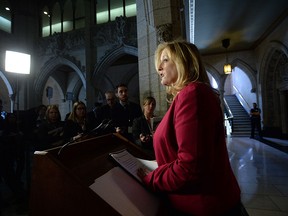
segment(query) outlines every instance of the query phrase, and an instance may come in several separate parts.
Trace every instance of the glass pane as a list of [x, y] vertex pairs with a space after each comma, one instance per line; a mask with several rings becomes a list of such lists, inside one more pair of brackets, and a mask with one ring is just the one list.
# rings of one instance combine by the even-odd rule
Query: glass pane
[[108, 22], [109, 18], [108, 20], [108, 0], [106, 1], [96, 1], [98, 2], [96, 6], [97, 10], [96, 12], [96, 16], [97, 24], [105, 23]]
[[111, 11], [110, 9], [111, 17], [111, 21], [114, 21], [116, 17], [123, 16], [124, 16], [123, 7], [123, 0], [111, 0]]
[[64, 6], [63, 23], [63, 32], [65, 32], [73, 30], [73, 17], [72, 4], [71, 0], [70, 0], [66, 1], [66, 2]]
[[50, 16], [47, 6], [45, 6], [42, 12], [42, 37], [45, 37], [50, 35]]
[[52, 13], [52, 34], [54, 34], [56, 32], [61, 32], [61, 14], [60, 7], [59, 3], [56, 3], [54, 6]]
[[126, 14], [126, 17], [131, 17], [136, 16], [136, 0], [126, 0], [125, 10]]
[[0, 30], [2, 30], [6, 32], [11, 33], [11, 17], [10, 6], [7, 1], [3, 0], [0, 0]]
[[85, 26], [85, 11], [84, 4], [83, 0], [79, 0], [76, 2], [75, 17], [75, 28], [77, 29], [86, 27]]

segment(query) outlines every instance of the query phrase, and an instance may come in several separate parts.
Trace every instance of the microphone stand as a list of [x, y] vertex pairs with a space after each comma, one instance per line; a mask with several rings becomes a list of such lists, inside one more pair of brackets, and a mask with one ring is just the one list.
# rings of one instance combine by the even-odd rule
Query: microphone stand
[[76, 142], [85, 135], [88, 135], [93, 133], [103, 127], [103, 124], [105, 130], [108, 127], [111, 122], [111, 120], [108, 121], [105, 125], [104, 124], [105, 121], [107, 121], [107, 119], [104, 119], [97, 127], [90, 131], [86, 133], [82, 133], [77, 135], [78, 136], [75, 136], [68, 142], [63, 145], [59, 150], [57, 154], [58, 154], [59, 157], [61, 153], [64, 148], [69, 145], [75, 142]]

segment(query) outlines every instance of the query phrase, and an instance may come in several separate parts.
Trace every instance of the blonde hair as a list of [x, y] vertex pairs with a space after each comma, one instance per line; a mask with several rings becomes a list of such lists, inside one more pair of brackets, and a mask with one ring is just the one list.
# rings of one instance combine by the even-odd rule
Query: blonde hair
[[179, 91], [180, 91], [191, 82], [202, 82], [207, 84], [211, 86], [208, 76], [202, 61], [200, 53], [198, 49], [194, 44], [184, 41], [174, 41], [170, 42], [166, 42], [159, 44], [155, 52], [155, 67], [158, 72], [161, 62], [161, 55], [164, 49], [167, 49], [170, 60], [175, 63], [178, 75], [176, 82], [169, 86], [166, 86], [166, 92], [173, 96], [172, 101]]
[[85, 103], [81, 101], [78, 101], [74, 103], [73, 106], [72, 112], [70, 114], [68, 118], [68, 119], [73, 121], [75, 122], [79, 122], [80, 118], [79, 120], [78, 117], [76, 114], [76, 110], [78, 106], [83, 105], [85, 109], [85, 113], [87, 111], [86, 108], [86, 107]]
[[62, 120], [61, 119], [61, 115], [59, 110], [58, 105], [49, 105], [47, 108], [45, 115], [47, 122], [50, 122], [49, 115], [50, 110], [54, 109], [54, 111], [55, 109], [58, 115], [58, 121]]
[[148, 105], [154, 102], [154, 106], [156, 107], [156, 102], [155, 98], [151, 96], [147, 96], [143, 101], [143, 105], [142, 103], [143, 107], [143, 111], [144, 110], [144, 106]]

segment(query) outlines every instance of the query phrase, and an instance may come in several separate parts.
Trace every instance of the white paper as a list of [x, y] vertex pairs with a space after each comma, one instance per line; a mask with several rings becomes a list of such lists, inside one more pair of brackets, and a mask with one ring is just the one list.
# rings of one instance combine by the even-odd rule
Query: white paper
[[130, 176], [123, 170], [119, 167], [115, 167], [100, 177], [96, 179], [94, 183], [89, 187], [105, 201], [117, 211], [122, 215], [127, 216], [151, 216], [156, 215], [159, 207], [159, 202], [158, 198], [148, 191], [138, 182]]
[[141, 182], [141, 180], [138, 176], [137, 174], [137, 170], [140, 168], [144, 168], [150, 170], [148, 171], [152, 171], [158, 167], [158, 165], [156, 161], [152, 161], [141, 159], [135, 157], [131, 154], [125, 149], [122, 150], [117, 152], [111, 153], [110, 154], [114, 159], [116, 161], [126, 170], [131, 174], [137, 179]]

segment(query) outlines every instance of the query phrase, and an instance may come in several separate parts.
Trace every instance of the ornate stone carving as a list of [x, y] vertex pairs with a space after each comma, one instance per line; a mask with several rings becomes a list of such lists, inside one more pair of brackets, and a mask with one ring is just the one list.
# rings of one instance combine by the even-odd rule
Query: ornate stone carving
[[42, 38], [39, 40], [39, 49], [40, 55], [51, 55], [62, 56], [64, 55], [74, 48], [81, 46], [84, 48], [85, 37], [84, 39], [85, 34], [83, 30], [76, 30], [78, 31], [74, 31], [67, 33], [55, 33], [52, 35], [48, 37]]
[[123, 44], [123, 40], [125, 37], [124, 33], [124, 29], [126, 25], [126, 17], [120, 16], [121, 17], [116, 17], [115, 24], [116, 22], [116, 26], [117, 40], [118, 44], [122, 45]]
[[127, 18], [122, 16], [118, 17], [116, 17], [115, 21], [99, 25], [96, 26], [93, 30], [93, 35], [94, 45], [97, 47], [106, 45], [111, 46], [114, 48], [117, 47], [121, 46], [124, 44], [132, 46], [137, 46], [137, 35], [136, 18], [134, 17]]
[[172, 28], [172, 24], [168, 23], [169, 24], [165, 24], [157, 26], [156, 30], [157, 32], [157, 37], [158, 43], [166, 42], [174, 40], [173, 39]]

